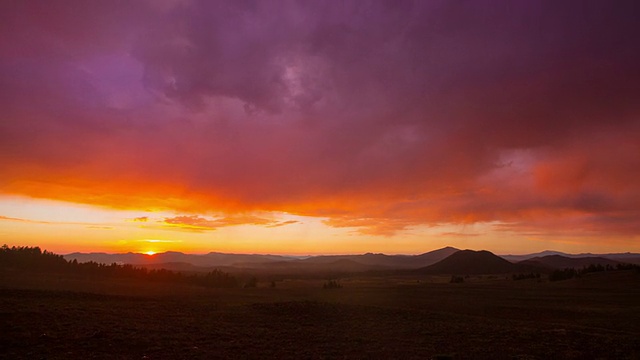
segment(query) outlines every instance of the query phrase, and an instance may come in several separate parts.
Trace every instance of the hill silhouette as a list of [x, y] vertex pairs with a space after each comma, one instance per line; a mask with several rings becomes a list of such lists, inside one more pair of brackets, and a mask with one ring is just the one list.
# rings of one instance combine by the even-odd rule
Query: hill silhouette
[[606, 253], [600, 254], [586, 253], [572, 254], [551, 250], [545, 250], [545, 251], [534, 253], [518, 255], [498, 255], [501, 257], [511, 262], [516, 263], [535, 258], [540, 258], [552, 255], [559, 255], [568, 258], [591, 258], [595, 257], [608, 259], [626, 263], [640, 263], [640, 254], [627, 252], [625, 253]]
[[[116, 263], [121, 264], [129, 264], [151, 268], [160, 268], [165, 267], [169, 269], [193, 271], [201, 271], [216, 267], [244, 269], [257, 269], [280, 272], [284, 270], [309, 271], [325, 270], [332, 271], [363, 271], [387, 269], [413, 269], [433, 264], [459, 250], [452, 247], [446, 247], [417, 255], [389, 255], [378, 253], [371, 253], [352, 255], [322, 255], [303, 258], [291, 256], [253, 254], [232, 254], [212, 252], [207, 254], [197, 255], [171, 251], [156, 254], [152, 256], [138, 253], [113, 254], [99, 253], [73, 253], [63, 256], [66, 260], [71, 261], [75, 260], [81, 263], [93, 261], [97, 263], [108, 264]], [[192, 267], [185, 265], [190, 263]]]
[[312, 273], [321, 274], [343, 274], [358, 273], [375, 271], [411, 270], [434, 263], [459, 250], [451, 247], [447, 247], [418, 255], [388, 255], [377, 253], [370, 253], [354, 255], [323, 255], [310, 257], [303, 259], [258, 263], [238, 263], [224, 269], [233, 273], [234, 268], [238, 271], [258, 271], [264, 274], [280, 275], [287, 274], [308, 274]]
[[311, 257], [298, 261], [298, 263], [328, 264], [335, 263], [340, 260], [347, 260], [364, 265], [370, 266], [369, 270], [376, 268], [383, 267], [396, 269], [413, 268], [417, 268], [427, 266], [435, 263], [460, 250], [452, 247], [446, 247], [417, 255], [389, 255], [378, 253], [369, 253], [357, 255], [324, 255]]
[[420, 267], [428, 266], [429, 265], [434, 264], [448, 257], [455, 253], [461, 250], [454, 247], [448, 246], [443, 248], [424, 253], [413, 257], [413, 261]]
[[523, 271], [523, 267], [514, 264], [486, 250], [479, 251], [469, 250], [461, 250], [452, 254], [446, 258], [432, 265], [421, 268], [415, 271], [425, 274], [499, 274]]

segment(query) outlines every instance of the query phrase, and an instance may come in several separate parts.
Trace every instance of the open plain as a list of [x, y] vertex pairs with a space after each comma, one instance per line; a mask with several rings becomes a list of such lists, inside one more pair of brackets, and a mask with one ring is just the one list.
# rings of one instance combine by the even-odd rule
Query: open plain
[[640, 354], [640, 275], [635, 270], [590, 274], [580, 278], [556, 282], [534, 279], [515, 281], [503, 276], [468, 276], [463, 283], [451, 284], [445, 276], [367, 276], [339, 279], [342, 288], [323, 289], [324, 280], [285, 279], [274, 282], [260, 281], [257, 288], [212, 289], [180, 284], [169, 284], [127, 279], [107, 279], [95, 280], [50, 274], [23, 274], [4, 271], [0, 278], [0, 331], [3, 335], [0, 357], [8, 359], [132, 359], [321, 358], [513, 359], [639, 359]]

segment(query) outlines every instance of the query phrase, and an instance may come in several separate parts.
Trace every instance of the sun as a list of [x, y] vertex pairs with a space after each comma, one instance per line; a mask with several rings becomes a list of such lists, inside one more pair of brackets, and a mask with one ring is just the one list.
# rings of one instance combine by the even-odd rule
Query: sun
[[144, 254], [151, 256], [155, 255], [157, 253], [154, 251], [150, 251], [152, 250], [144, 252]]

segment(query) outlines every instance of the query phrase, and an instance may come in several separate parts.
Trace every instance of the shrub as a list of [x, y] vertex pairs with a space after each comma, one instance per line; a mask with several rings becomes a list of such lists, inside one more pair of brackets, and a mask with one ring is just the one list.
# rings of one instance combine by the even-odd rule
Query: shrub
[[323, 284], [323, 289], [335, 289], [342, 288], [342, 285], [340, 284], [335, 280], [329, 280]]
[[566, 269], [558, 270], [554, 270], [549, 276], [549, 280], [552, 281], [558, 281], [570, 279], [576, 277], [578, 274], [576, 270], [572, 268], [564, 268]]
[[525, 274], [527, 273], [523, 273], [519, 274], [514, 274], [512, 275], [512, 279], [518, 281], [516, 280], [532, 279], [536, 278], [539, 279], [540, 277], [540, 273], [531, 273]]

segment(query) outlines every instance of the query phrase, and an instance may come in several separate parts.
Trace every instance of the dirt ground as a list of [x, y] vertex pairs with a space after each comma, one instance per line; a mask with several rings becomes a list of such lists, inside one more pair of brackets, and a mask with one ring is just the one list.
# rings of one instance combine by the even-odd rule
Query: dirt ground
[[49, 275], [0, 274], [0, 359], [260, 359], [264, 358], [315, 359], [431, 359], [640, 359], [640, 273], [619, 271], [552, 283], [535, 279], [514, 281], [499, 277], [471, 277], [461, 284], [449, 284], [442, 278], [409, 278], [371, 277], [340, 279], [341, 289], [322, 289], [322, 280], [279, 280], [273, 289], [266, 281], [253, 289], [214, 289], [123, 280], [93, 281]]

